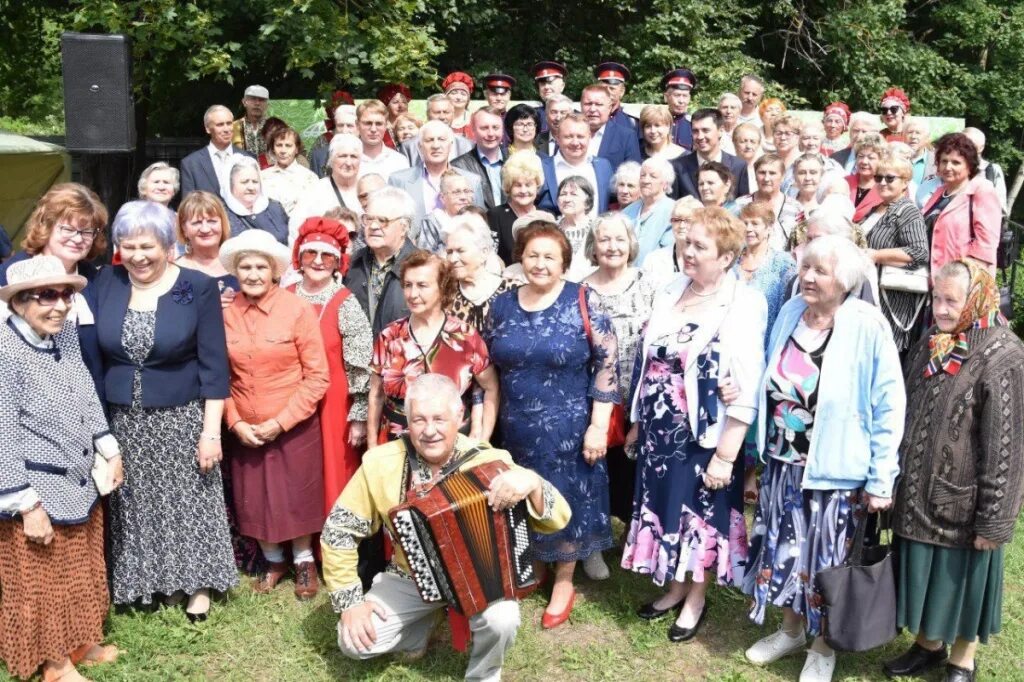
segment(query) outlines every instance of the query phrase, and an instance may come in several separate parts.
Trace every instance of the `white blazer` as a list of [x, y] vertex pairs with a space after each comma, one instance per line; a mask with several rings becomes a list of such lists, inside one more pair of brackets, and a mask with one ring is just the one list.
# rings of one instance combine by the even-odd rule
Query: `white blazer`
[[[764, 341], [767, 330], [767, 301], [760, 292], [739, 282], [734, 274], [728, 273], [714, 300], [715, 308], [704, 316], [704, 323], [698, 329], [691, 345], [695, 352], [688, 354], [684, 377], [684, 385], [688, 408], [688, 417], [692, 433], [697, 436], [699, 406], [696, 363], [717, 332], [720, 345], [720, 379], [730, 375], [740, 392], [739, 398], [726, 408], [719, 399], [718, 412], [721, 416], [716, 424], [710, 426], [698, 443], [703, 448], [716, 448], [728, 416], [748, 424], [754, 423], [757, 413], [758, 397], [765, 368]], [[640, 389], [647, 362], [648, 350], [653, 340], [672, 332], [678, 318], [669, 313], [692, 280], [681, 273], [677, 278], [660, 290], [654, 300], [651, 316], [642, 341], [640, 380], [635, 387], [630, 409], [631, 421], [636, 422], [638, 418]]]

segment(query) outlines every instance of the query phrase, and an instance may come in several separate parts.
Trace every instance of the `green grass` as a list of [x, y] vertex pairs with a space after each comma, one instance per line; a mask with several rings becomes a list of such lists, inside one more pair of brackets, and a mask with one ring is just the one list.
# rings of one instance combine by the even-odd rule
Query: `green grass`
[[[335, 617], [324, 594], [306, 604], [293, 599], [290, 582], [284, 583], [270, 596], [258, 596], [245, 585], [215, 603], [209, 621], [196, 627], [189, 624], [180, 609], [161, 608], [156, 611], [117, 611], [108, 620], [107, 639], [125, 652], [116, 664], [88, 669], [89, 677], [100, 682], [115, 681], [216, 680], [301, 681], [335, 680], [377, 682], [462, 679], [466, 657], [451, 650], [446, 634], [435, 641], [425, 659], [409, 664], [390, 657], [359, 663], [342, 657], [335, 646]], [[695, 642], [673, 646], [665, 638], [669, 620], [648, 624], [633, 616], [634, 607], [658, 594], [648, 579], [616, 569], [618, 555], [611, 551], [606, 554], [613, 577], [602, 584], [578, 579], [579, 596], [570, 623], [550, 632], [538, 627], [547, 596], [539, 591], [523, 601], [523, 625], [506, 662], [504, 680], [608, 681], [719, 680], [731, 682], [796, 681], [803, 663], [803, 656], [792, 656], [761, 670], [748, 665], [743, 658], [744, 649], [778, 624], [778, 613], [773, 610], [764, 631], [750, 623], [746, 616], [746, 600], [737, 593], [716, 589], [710, 593], [711, 609], [708, 621]], [[1024, 539], [1019, 535], [1007, 553], [1002, 632], [979, 652], [979, 669], [986, 680], [1024, 680]], [[904, 650], [912, 640], [906, 633], [882, 649], [864, 654], [840, 654], [835, 680], [881, 680], [880, 663]], [[0, 681], [11, 679], [0, 671]], [[926, 680], [942, 679], [937, 673]]]

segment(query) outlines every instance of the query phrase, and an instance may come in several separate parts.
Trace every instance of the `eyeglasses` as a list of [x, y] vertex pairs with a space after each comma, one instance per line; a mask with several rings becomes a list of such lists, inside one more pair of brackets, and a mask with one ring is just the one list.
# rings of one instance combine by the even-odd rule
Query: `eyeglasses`
[[471, 188], [463, 188], [465, 189], [452, 190], [446, 191], [445, 194], [449, 196], [470, 196], [474, 195], [474, 190]]
[[671, 217], [670, 220], [670, 224], [675, 225], [692, 224], [692, 220], [690, 218], [680, 217]]
[[531, 120], [519, 120], [521, 121], [516, 121], [513, 125], [514, 128], [535, 128], [536, 124]]
[[894, 106], [885, 107], [881, 107], [881, 113], [883, 114], [894, 115], [903, 109], [899, 106], [894, 105]]
[[785, 130], [775, 130], [773, 134], [777, 137], [791, 137], [796, 135], [795, 131]]
[[367, 214], [360, 215], [360, 222], [362, 226], [367, 228], [378, 224], [380, 228], [385, 229], [397, 221], [405, 219], [403, 216], [392, 218], [388, 218], [381, 216], [375, 216]]
[[50, 288], [44, 289], [27, 295], [27, 298], [35, 300], [41, 305], [47, 307], [51, 307], [55, 306], [58, 300], [62, 300], [66, 305], [70, 306], [73, 302], [76, 291], [73, 287], [67, 287], [61, 290]]
[[83, 241], [89, 242], [95, 239], [99, 231], [95, 229], [80, 230], [70, 225], [60, 224], [55, 227], [58, 229], [60, 236], [66, 239], [70, 239], [76, 236], [81, 237]]
[[338, 261], [338, 257], [332, 253], [313, 250], [303, 250], [300, 255], [300, 264], [303, 266], [308, 266], [314, 263], [318, 257], [323, 265], [327, 267], [335, 267]]
[[892, 184], [898, 179], [903, 180], [902, 176], [891, 174], [876, 174], [874, 177], [875, 182], [881, 184]]

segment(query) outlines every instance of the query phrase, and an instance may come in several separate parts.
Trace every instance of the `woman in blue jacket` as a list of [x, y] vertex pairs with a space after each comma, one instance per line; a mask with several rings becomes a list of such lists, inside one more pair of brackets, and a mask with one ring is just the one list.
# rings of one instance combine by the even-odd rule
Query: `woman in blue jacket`
[[766, 468], [754, 521], [744, 590], [755, 598], [750, 617], [761, 625], [768, 604], [784, 609], [781, 630], [755, 643], [745, 655], [755, 665], [764, 665], [805, 648], [806, 632], [815, 638], [800, 678], [802, 682], [830, 681], [837, 658], [821, 636], [821, 597], [813, 591], [817, 572], [843, 563], [857, 524], [864, 515], [889, 507], [898, 470], [898, 447], [902, 436], [906, 400], [899, 359], [890, 328], [878, 309], [848, 294], [861, 286], [865, 258], [853, 243], [841, 237], [825, 235], [809, 244], [800, 267], [801, 294], [783, 305], [772, 330], [758, 409], [758, 448]]

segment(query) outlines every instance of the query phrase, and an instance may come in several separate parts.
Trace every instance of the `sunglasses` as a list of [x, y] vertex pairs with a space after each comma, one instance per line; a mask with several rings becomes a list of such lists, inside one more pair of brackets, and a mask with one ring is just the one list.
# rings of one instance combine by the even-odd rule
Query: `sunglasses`
[[301, 252], [300, 257], [300, 265], [307, 266], [313, 264], [319, 257], [323, 265], [327, 267], [335, 267], [338, 261], [337, 256], [332, 253], [323, 252], [312, 250], [306, 250]]
[[66, 305], [70, 306], [73, 302], [76, 291], [73, 287], [67, 287], [61, 290], [50, 288], [43, 289], [27, 295], [29, 299], [35, 300], [41, 305], [47, 307], [51, 307], [55, 306], [58, 300], [62, 300]]
[[894, 115], [903, 109], [899, 106], [890, 106], [888, 107], [881, 107], [881, 113], [883, 114]]
[[891, 174], [876, 174], [874, 177], [875, 182], [881, 184], [892, 184], [898, 179], [903, 179], [902, 176]]

